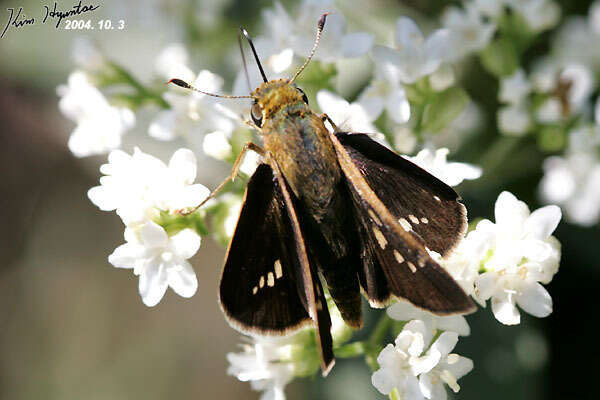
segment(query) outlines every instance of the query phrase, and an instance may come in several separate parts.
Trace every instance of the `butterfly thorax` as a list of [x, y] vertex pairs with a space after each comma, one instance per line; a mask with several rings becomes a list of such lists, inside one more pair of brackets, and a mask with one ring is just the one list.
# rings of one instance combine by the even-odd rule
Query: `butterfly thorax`
[[345, 239], [339, 235], [348, 213], [341, 204], [343, 195], [340, 191], [342, 173], [336, 158], [336, 154], [322, 119], [309, 108], [306, 97], [301, 90], [283, 80], [265, 83], [255, 91], [253, 95], [263, 111], [263, 119], [262, 130], [265, 150], [274, 158], [294, 194], [299, 200], [305, 212], [313, 218], [336, 257], [342, 257], [348, 252], [348, 245]]
[[307, 105], [300, 90], [283, 80], [267, 82], [257, 89], [254, 94], [263, 111], [263, 122], [262, 129], [265, 150], [271, 154], [280, 167], [293, 192], [317, 222], [321, 221], [329, 208], [341, 177], [341, 173], [334, 150], [323, 122]]

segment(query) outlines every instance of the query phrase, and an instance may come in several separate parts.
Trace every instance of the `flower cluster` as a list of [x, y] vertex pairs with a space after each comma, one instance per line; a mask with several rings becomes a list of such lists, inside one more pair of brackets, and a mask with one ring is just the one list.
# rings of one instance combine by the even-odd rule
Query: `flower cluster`
[[103, 211], [116, 211], [126, 226], [125, 233], [126, 243], [118, 247], [109, 257], [109, 262], [118, 268], [131, 268], [139, 278], [139, 292], [145, 304], [152, 307], [161, 300], [168, 286], [183, 297], [191, 297], [197, 290], [196, 274], [187, 260], [196, 253], [200, 245], [200, 237], [195, 229], [186, 226], [185, 220], [170, 224], [165, 216], [199, 205], [209, 195], [209, 190], [201, 184], [193, 184], [196, 174], [196, 158], [191, 150], [179, 149], [171, 158], [168, 165], [136, 148], [132, 156], [120, 150], [113, 150], [109, 156], [109, 162], [101, 167], [101, 172], [105, 175], [100, 180], [101, 185], [91, 188], [88, 193], [90, 200]]
[[440, 334], [434, 341], [432, 333], [421, 320], [413, 320], [406, 324], [396, 339], [394, 345], [389, 344], [382, 350], [377, 359], [381, 368], [372, 374], [372, 384], [382, 393], [388, 395], [394, 390], [398, 391], [400, 398], [408, 400], [429, 399], [443, 400], [447, 398], [446, 390], [444, 384], [448, 385], [454, 392], [458, 392], [460, 388], [456, 381], [472, 370], [473, 364], [470, 359], [451, 353], [458, 341], [458, 333], [447, 331]]

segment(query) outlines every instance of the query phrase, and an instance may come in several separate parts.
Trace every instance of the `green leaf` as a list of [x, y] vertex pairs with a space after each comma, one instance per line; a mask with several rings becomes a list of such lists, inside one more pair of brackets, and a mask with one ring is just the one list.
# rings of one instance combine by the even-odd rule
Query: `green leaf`
[[519, 67], [519, 58], [517, 50], [512, 41], [505, 37], [501, 37], [492, 42], [484, 50], [480, 52], [480, 58], [481, 62], [488, 72], [497, 77], [501, 77], [511, 75]]
[[450, 124], [454, 119], [460, 115], [466, 106], [469, 100], [469, 96], [464, 89], [457, 87], [451, 87], [432, 96], [426, 105], [422, 116], [421, 131], [436, 133], [440, 131]]

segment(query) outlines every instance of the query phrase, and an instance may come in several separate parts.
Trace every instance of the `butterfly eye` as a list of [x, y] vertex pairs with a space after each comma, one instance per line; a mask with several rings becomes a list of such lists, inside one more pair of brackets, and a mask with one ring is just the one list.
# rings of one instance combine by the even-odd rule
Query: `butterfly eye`
[[263, 118], [262, 114], [262, 110], [261, 106], [257, 103], [254, 103], [251, 109], [251, 115], [252, 119], [256, 125], [256, 126], [261, 127], [262, 125], [262, 118]]
[[302, 99], [308, 106], [308, 100], [307, 96], [303, 90], [299, 88], [296, 89], [302, 93]]

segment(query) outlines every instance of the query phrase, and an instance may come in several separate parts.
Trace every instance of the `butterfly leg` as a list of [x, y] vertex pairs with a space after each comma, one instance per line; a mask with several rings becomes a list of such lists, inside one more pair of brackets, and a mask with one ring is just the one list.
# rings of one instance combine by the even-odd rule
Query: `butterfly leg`
[[334, 130], [334, 132], [339, 132], [339, 130], [337, 126], [329, 116], [325, 113], [324, 113], [320, 115], [320, 117], [323, 121], [323, 122], [327, 121], [330, 123]]
[[229, 181], [233, 182], [238, 174], [240, 167], [246, 153], [250, 150], [255, 152], [264, 157], [265, 152], [263, 148], [256, 144], [251, 142], [246, 142], [243, 147], [240, 153], [236, 159], [233, 166], [231, 173], [218, 187], [211, 192], [207, 198], [203, 200], [200, 204], [196, 206], [192, 209], [184, 212], [179, 213], [185, 216], [194, 212], [203, 205], [209, 200], [215, 197], [225, 186]]

